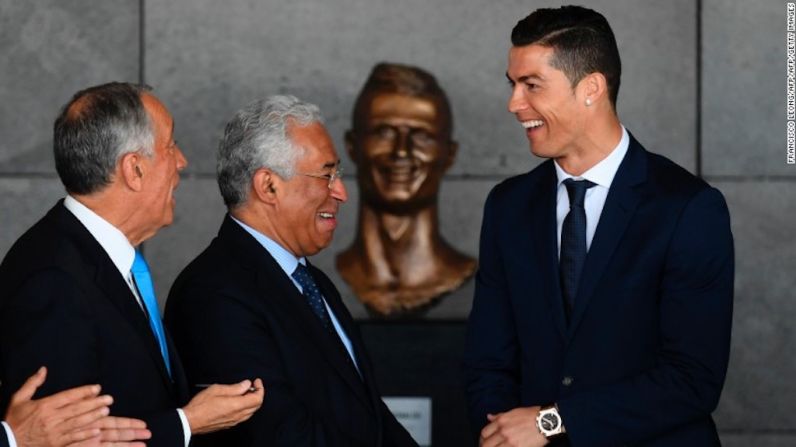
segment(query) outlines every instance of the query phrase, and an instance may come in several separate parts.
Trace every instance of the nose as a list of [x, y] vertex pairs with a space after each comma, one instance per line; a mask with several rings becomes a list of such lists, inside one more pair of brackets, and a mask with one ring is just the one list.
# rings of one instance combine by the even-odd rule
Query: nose
[[411, 150], [410, 145], [411, 138], [410, 137], [410, 129], [403, 127], [399, 127], [396, 137], [394, 141], [393, 153], [396, 158], [407, 158], [409, 155]]
[[176, 164], [178, 171], [182, 171], [186, 166], [187, 168], [188, 162], [183, 153], [178, 146], [176, 149], [176, 156], [177, 162]]
[[528, 108], [527, 102], [522, 92], [521, 85], [518, 83], [512, 90], [508, 103], [508, 111], [515, 114]]
[[347, 191], [341, 177], [337, 177], [333, 183], [330, 190], [332, 198], [337, 200], [342, 203], [344, 203], [347, 201], [348, 197]]

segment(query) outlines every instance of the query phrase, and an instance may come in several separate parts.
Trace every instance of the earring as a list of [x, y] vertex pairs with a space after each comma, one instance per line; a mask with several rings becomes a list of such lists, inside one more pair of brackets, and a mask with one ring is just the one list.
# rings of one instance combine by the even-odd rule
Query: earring
[[591, 104], [592, 103], [590, 98], [587, 98], [585, 102], [586, 107], [587, 106], [590, 106]]

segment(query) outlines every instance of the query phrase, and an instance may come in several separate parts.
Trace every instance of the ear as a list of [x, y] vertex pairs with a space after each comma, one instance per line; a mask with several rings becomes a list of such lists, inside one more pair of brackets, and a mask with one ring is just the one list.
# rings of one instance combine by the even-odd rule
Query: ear
[[448, 153], [447, 157], [445, 161], [444, 169], [447, 171], [452, 165], [455, 160], [456, 156], [459, 146], [458, 142], [454, 140], [450, 140], [448, 143]]
[[601, 73], [595, 72], [585, 76], [578, 84], [577, 88], [579, 92], [578, 96], [584, 105], [592, 105], [600, 102], [607, 97], [607, 82], [605, 76]]
[[277, 195], [282, 188], [278, 184], [281, 180], [281, 178], [267, 168], [261, 168], [256, 171], [252, 179], [250, 195], [263, 203], [274, 204], [277, 200]]
[[117, 167], [116, 177], [121, 181], [129, 188], [135, 191], [140, 191], [143, 186], [143, 178], [147, 167], [145, 163], [143, 162], [145, 157], [136, 151], [123, 155]]
[[354, 164], [356, 165], [358, 162], [354, 149], [354, 144], [356, 137], [356, 135], [352, 129], [346, 131], [344, 135], [344, 141], [347, 153]]

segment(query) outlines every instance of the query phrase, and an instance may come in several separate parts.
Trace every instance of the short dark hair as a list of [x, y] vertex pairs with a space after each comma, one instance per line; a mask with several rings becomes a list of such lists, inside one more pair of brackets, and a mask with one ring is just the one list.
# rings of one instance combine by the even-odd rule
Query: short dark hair
[[367, 111], [366, 107], [371, 98], [371, 94], [377, 92], [386, 92], [427, 99], [436, 103], [440, 112], [446, 119], [447, 132], [452, 133], [453, 121], [450, 103], [445, 93], [441, 88], [433, 75], [418, 67], [393, 63], [381, 62], [374, 67], [356, 99], [352, 117], [355, 124], [359, 117]]
[[151, 87], [126, 83], [112, 82], [78, 91], [62, 109], [54, 124], [54, 154], [56, 170], [67, 191], [76, 194], [89, 194], [100, 190], [110, 183], [119, 158], [127, 153], [140, 151], [147, 156], [153, 156], [154, 138], [148, 114], [145, 109], [141, 97], [144, 92], [150, 91]]
[[599, 72], [605, 76], [610, 99], [615, 110], [620, 85], [621, 69], [621, 62], [614, 33], [604, 16], [593, 10], [577, 6], [564, 6], [557, 9], [538, 9], [517, 23], [511, 34], [511, 41], [514, 46], [523, 46], [535, 44], [553, 48], [554, 54], [551, 60], [551, 65], [565, 73], [573, 87], [588, 74]]

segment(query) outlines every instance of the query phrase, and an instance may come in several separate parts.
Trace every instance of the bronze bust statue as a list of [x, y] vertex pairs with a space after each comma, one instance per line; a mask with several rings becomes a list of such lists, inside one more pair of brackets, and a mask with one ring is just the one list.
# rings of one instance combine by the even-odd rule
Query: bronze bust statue
[[454, 161], [458, 145], [452, 138], [452, 115], [448, 99], [433, 76], [422, 69], [403, 65], [382, 63], [375, 66], [355, 103], [352, 119], [354, 125], [345, 135], [346, 148], [357, 169], [357, 179], [360, 195], [357, 232], [353, 244], [338, 255], [336, 261], [338, 271], [369, 310], [379, 316], [394, 316], [427, 308], [443, 295], [459, 287], [475, 271], [476, 261], [455, 249], [440, 236], [438, 220], [438, 193], [442, 177]]

